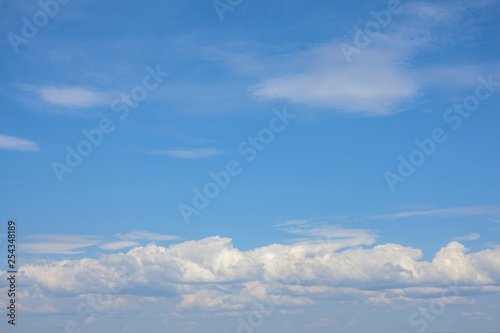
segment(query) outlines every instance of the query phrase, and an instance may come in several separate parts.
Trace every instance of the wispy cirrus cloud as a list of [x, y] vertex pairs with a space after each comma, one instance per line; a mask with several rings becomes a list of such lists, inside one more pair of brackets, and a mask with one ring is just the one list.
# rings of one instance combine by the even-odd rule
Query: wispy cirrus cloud
[[143, 230], [139, 230], [123, 234], [117, 234], [112, 237], [105, 237], [86, 235], [62, 235], [52, 234], [30, 235], [26, 237], [31, 240], [20, 244], [20, 250], [27, 253], [46, 254], [62, 254], [71, 255], [85, 253], [84, 249], [89, 247], [96, 246], [104, 250], [119, 250], [132, 247], [140, 246], [139, 241], [170, 241], [181, 240], [181, 237], [173, 235], [167, 235], [155, 233]]
[[480, 238], [482, 236], [476, 233], [472, 233], [466, 236], [463, 236], [454, 238], [455, 241], [463, 241], [476, 240]]
[[377, 236], [372, 231], [363, 229], [354, 229], [344, 228], [332, 225], [325, 224], [317, 222], [313, 222], [306, 220], [290, 220], [274, 225], [279, 229], [288, 233], [313, 237], [328, 237], [329, 239], [334, 238], [345, 238], [361, 236], [367, 236], [375, 238]]
[[41, 254], [76, 254], [85, 253], [81, 249], [96, 245], [100, 243], [101, 239], [95, 236], [77, 235], [67, 235], [45, 234], [40, 235], [31, 235], [27, 237], [37, 241], [24, 243], [20, 244], [20, 248], [23, 252]]
[[336, 44], [317, 48], [296, 56], [298, 58], [315, 59], [313, 68], [297, 73], [290, 73], [265, 80], [254, 88], [254, 97], [266, 99], [287, 99], [294, 103], [315, 107], [339, 109], [345, 112], [369, 115], [387, 115], [395, 112], [396, 106], [417, 95], [419, 89], [415, 79], [402, 68], [394, 65], [398, 61], [393, 51], [365, 50], [357, 63], [347, 67], [345, 61]]
[[[471, 27], [471, 21], [466, 19], [468, 11], [468, 4], [461, 3], [441, 4], [416, 2], [402, 5], [402, 12], [381, 33], [368, 37], [363, 47], [353, 46], [363, 43], [354, 43], [355, 33], [340, 40], [336, 39], [321, 46], [315, 46], [305, 51], [294, 51], [284, 56], [280, 55], [276, 57], [274, 65], [277, 69], [265, 74], [263, 79], [252, 88], [254, 96], [261, 99], [280, 99], [307, 106], [366, 116], [385, 116], [410, 109], [418, 98], [435, 89], [454, 89], [473, 85], [476, 79], [489, 65], [471, 64], [446, 64], [429, 62], [425, 65], [415, 66], [415, 58], [445, 44], [460, 42], [455, 36], [440, 33], [443, 29], [459, 31], [461, 38], [471, 38], [471, 34], [477, 31]], [[345, 43], [357, 50], [350, 55], [339, 47]]]
[[37, 144], [31, 140], [5, 135], [0, 134], [0, 149], [12, 150], [19, 151], [38, 151], [39, 149]]
[[460, 316], [468, 318], [470, 320], [488, 320], [490, 321], [494, 319], [494, 318], [487, 313], [486, 312], [478, 311], [473, 311], [471, 312], [462, 312], [460, 315]]
[[183, 239], [179, 236], [154, 233], [148, 231], [142, 230], [136, 230], [138, 231], [134, 231], [124, 234], [116, 234], [115, 237], [125, 240], [140, 240], [161, 241], [168, 241], [179, 240]]
[[496, 215], [500, 214], [500, 206], [476, 206], [474, 207], [468, 207], [448, 208], [444, 209], [422, 210], [400, 212], [395, 214], [377, 215], [368, 217], [368, 219], [383, 220], [395, 220], [403, 218], [418, 216], [434, 216], [438, 215], [449, 216], [477, 216]]
[[98, 247], [105, 250], [118, 250], [131, 247], [138, 246], [139, 244], [138, 242], [130, 241], [114, 241], [116, 242], [110, 242], [102, 245]]
[[212, 148], [200, 148], [196, 149], [190, 149], [174, 150], [156, 151], [150, 152], [150, 154], [159, 155], [163, 155], [176, 158], [192, 159], [196, 159], [210, 157], [222, 154], [224, 152], [218, 149]]
[[318, 248], [325, 250], [336, 250], [347, 247], [365, 245], [370, 245], [375, 243], [378, 236], [373, 231], [364, 229], [350, 229], [318, 222], [313, 222], [306, 220], [289, 220], [275, 225], [278, 229], [287, 233], [302, 236], [299, 238], [290, 240], [294, 243], [316, 244]]

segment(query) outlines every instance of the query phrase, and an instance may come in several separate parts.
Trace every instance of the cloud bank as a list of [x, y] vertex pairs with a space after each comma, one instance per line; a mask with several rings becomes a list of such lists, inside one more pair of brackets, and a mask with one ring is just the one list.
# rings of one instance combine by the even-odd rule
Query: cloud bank
[[[165, 247], [152, 244], [142, 247], [137, 247], [127, 252], [104, 255], [97, 259], [86, 258], [75, 260], [37, 260], [19, 267], [20, 278], [31, 288], [38, 288], [38, 294], [81, 295], [98, 293], [103, 290], [115, 291], [125, 297], [144, 297], [153, 301], [163, 298], [174, 305], [178, 311], [192, 311], [196, 310], [226, 312], [242, 311], [256, 300], [268, 300], [279, 296], [284, 308], [309, 306], [326, 299], [341, 301], [360, 301], [375, 304], [407, 303], [418, 304], [437, 297], [451, 284], [470, 294], [500, 293], [500, 247], [471, 253], [459, 242], [451, 242], [436, 253], [432, 261], [424, 261], [422, 250], [396, 244], [387, 244], [365, 247], [374, 241], [368, 236], [369, 232], [362, 231], [357, 235], [345, 236], [351, 241], [346, 243], [342, 237], [314, 242], [301, 242], [289, 245], [274, 244], [247, 251], [241, 251], [233, 246], [231, 239], [217, 236], [175, 244]], [[464, 296], [450, 296], [449, 303], [465, 304], [473, 301]]]

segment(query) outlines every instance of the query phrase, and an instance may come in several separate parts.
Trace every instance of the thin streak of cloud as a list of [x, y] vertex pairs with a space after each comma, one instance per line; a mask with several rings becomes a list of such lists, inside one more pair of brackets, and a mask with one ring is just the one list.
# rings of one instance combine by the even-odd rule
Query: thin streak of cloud
[[319, 248], [336, 250], [347, 247], [366, 245], [370, 245], [375, 243], [378, 236], [373, 231], [364, 229], [354, 229], [344, 228], [333, 225], [324, 224], [305, 220], [291, 220], [274, 225], [280, 230], [287, 233], [302, 236], [301, 238], [288, 240], [288, 241], [296, 244], [300, 243], [309, 244], [317, 244]]
[[81, 249], [99, 244], [101, 240], [95, 236], [75, 235], [65, 235], [44, 234], [40, 235], [30, 235], [29, 238], [41, 240], [40, 241], [24, 243], [20, 243], [20, 250], [25, 253], [48, 254], [77, 254], [84, 253]]
[[421, 216], [433, 216], [440, 215], [451, 216], [455, 216], [459, 215], [464, 216], [496, 215], [500, 213], [500, 206], [477, 206], [475, 207], [465, 207], [451, 208], [441, 209], [427, 210], [409, 211], [392, 214], [370, 216], [368, 219], [377, 220], [395, 220], [408, 217]]
[[332, 320], [328, 318], [320, 318], [308, 324], [304, 325], [305, 328], [321, 328], [326, 327], [331, 324]]
[[480, 238], [481, 236], [479, 234], [475, 233], [472, 233], [466, 236], [458, 237], [454, 238], [455, 241], [463, 241], [476, 240]]
[[100, 248], [104, 250], [119, 250], [125, 248], [137, 246], [139, 245], [139, 243], [132, 241], [118, 241], [114, 242], [111, 242], [104, 244], [99, 247]]
[[12, 150], [19, 151], [39, 151], [39, 149], [36, 143], [30, 140], [15, 137], [11, 136], [5, 135], [0, 134], [0, 149]]
[[131, 232], [124, 234], [116, 234], [115, 237], [125, 240], [140, 240], [163, 241], [168, 241], [181, 240], [182, 238], [183, 237], [172, 235], [167, 235], [155, 233], [150, 232], [142, 230], [138, 230], [136, 231]]
[[161, 155], [165, 155], [171, 157], [177, 158], [192, 159], [196, 159], [210, 157], [218, 155], [223, 153], [223, 151], [218, 149], [212, 148], [201, 148], [199, 149], [175, 150], [158, 151], [150, 152], [150, 154]]

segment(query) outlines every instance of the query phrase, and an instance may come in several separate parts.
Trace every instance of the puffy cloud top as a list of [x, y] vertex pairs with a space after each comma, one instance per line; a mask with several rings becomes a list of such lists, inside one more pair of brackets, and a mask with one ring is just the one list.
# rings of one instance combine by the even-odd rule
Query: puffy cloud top
[[188, 241], [166, 247], [151, 244], [144, 247], [137, 247], [126, 253], [105, 255], [97, 259], [64, 260], [60, 261], [44, 260], [22, 266], [19, 271], [28, 282], [52, 290], [85, 293], [119, 284], [138, 294], [145, 287], [179, 291], [183, 285], [225, 283], [287, 283], [292, 279], [301, 285], [309, 285], [339, 287], [352, 287], [362, 285], [364, 289], [376, 289], [382, 286], [404, 286], [409, 287], [427, 284], [443, 285], [445, 281], [475, 286], [498, 285], [500, 274], [500, 247], [469, 254], [464, 246], [456, 242], [452, 242], [438, 252], [432, 262], [422, 261], [422, 250], [395, 244], [378, 245], [372, 248], [350, 248], [343, 251], [333, 250], [330, 243], [305, 242], [291, 245], [274, 244], [249, 251], [241, 251], [233, 247], [231, 239], [215, 236], [196, 241]]

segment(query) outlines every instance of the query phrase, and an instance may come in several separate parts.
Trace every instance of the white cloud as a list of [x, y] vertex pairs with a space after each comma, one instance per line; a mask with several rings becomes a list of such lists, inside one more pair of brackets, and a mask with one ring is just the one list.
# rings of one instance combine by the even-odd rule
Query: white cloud
[[[290, 220], [274, 225], [279, 229], [285, 232], [292, 234], [304, 236], [304, 238], [295, 239], [294, 243], [305, 243], [312, 248], [310, 250], [317, 252], [322, 250], [335, 251], [342, 248], [363, 245], [369, 245], [373, 244], [378, 236], [373, 231], [362, 229], [354, 229], [342, 228], [337, 226], [319, 223], [315, 223], [304, 220]], [[312, 247], [313, 243], [317, 246]]]
[[352, 319], [347, 323], [346, 324], [345, 326], [348, 327], [352, 327], [356, 326], [357, 322], [357, 319], [354, 318]]
[[[484, 69], [491, 68], [491, 64], [457, 64], [428, 61], [424, 63], [414, 60], [420, 56], [425, 56], [442, 48], [474, 37], [478, 30], [474, 25], [477, 21], [469, 19], [470, 11], [463, 3], [439, 4], [424, 2], [413, 2], [404, 5], [403, 11], [379, 35], [368, 37], [370, 41], [350, 56], [344, 56], [341, 46], [349, 44], [354, 48], [354, 40], [357, 26], [362, 28], [363, 24], [353, 26], [350, 35], [323, 45], [313, 47], [308, 50], [276, 56], [271, 63], [265, 76], [252, 90], [255, 97], [265, 99], [283, 99], [298, 104], [352, 114], [370, 116], [384, 116], [411, 109], [417, 98], [437, 89], [451, 91], [476, 85], [478, 75], [484, 73]], [[454, 34], [443, 34], [442, 31], [454, 31]]]
[[463, 312], [462, 311], [461, 316], [465, 317], [478, 316], [487, 316], [487, 313], [482, 312], [478, 311], [473, 311], [475, 312]]
[[445, 296], [442, 296], [434, 298], [419, 298], [415, 296], [411, 297], [400, 295], [388, 294], [384, 292], [380, 293], [376, 297], [371, 297], [365, 302], [374, 305], [386, 307], [388, 305], [403, 305], [424, 306], [438, 302], [442, 303], [446, 305], [450, 304], [457, 305], [475, 305], [476, 303], [474, 299], [468, 299], [467, 297], [459, 296], [449, 296], [453, 293], [449, 290], [446, 290]]
[[326, 247], [316, 252], [317, 244], [299, 243], [288, 245], [274, 244], [243, 252], [235, 248], [229, 238], [210, 237], [196, 241], [189, 241], [164, 247], [152, 244], [135, 248], [126, 253], [104, 255], [97, 259], [86, 258], [77, 260], [37, 260], [19, 267], [20, 278], [29, 286], [36, 285], [44, 290], [66, 293], [92, 294], [103, 290], [120, 289], [141, 297], [150, 297], [152, 287], [157, 295], [164, 293], [178, 297], [177, 311], [199, 310], [227, 312], [251, 310], [252, 304], [272, 302], [285, 308], [310, 306], [324, 299], [351, 301], [363, 300], [375, 305], [392, 304], [424, 304], [447, 290], [446, 281], [456, 285], [463, 295], [448, 292], [443, 300], [450, 304], [468, 304], [472, 301], [463, 296], [470, 293], [483, 294], [497, 293], [500, 289], [500, 247], [471, 253], [459, 243], [453, 242], [442, 248], [430, 262], [422, 260], [423, 254], [421, 250], [396, 244], [385, 244], [367, 248], [350, 248], [340, 252]]
[[306, 328], [318, 328], [327, 327], [333, 321], [329, 318], [320, 318], [303, 326]]
[[5, 135], [0, 134], [0, 149], [14, 150], [19, 151], [38, 151], [39, 149], [36, 143], [30, 140], [15, 137], [11, 136]]
[[23, 243], [20, 244], [20, 250], [27, 253], [50, 254], [77, 254], [85, 252], [83, 251], [76, 251], [80, 249], [96, 245], [101, 242], [97, 237], [80, 235], [64, 235], [44, 234], [42, 235], [35, 235], [27, 236], [30, 238], [40, 240], [35, 242]]
[[66, 107], [85, 108], [109, 104], [111, 101], [109, 94], [99, 92], [94, 89], [90, 89], [83, 87], [73, 87], [69, 86], [63, 87], [45, 86], [36, 88], [35, 89], [39, 97], [46, 102], [52, 104]]
[[109, 240], [105, 242], [103, 237], [83, 235], [56, 235], [52, 234], [40, 235], [29, 235], [27, 238], [37, 240], [22, 243], [20, 249], [24, 252], [28, 253], [51, 254], [77, 254], [84, 253], [83, 249], [87, 247], [100, 245], [99, 247], [104, 250], [118, 250], [130, 247], [134, 247], [139, 245], [138, 240], [157, 241], [170, 241], [181, 240], [182, 238], [178, 236], [159, 234], [143, 230], [139, 230], [123, 234], [117, 234], [113, 236], [121, 240], [115, 241]]
[[[77, 297], [88, 302], [86, 304], [92, 304], [92, 301], [97, 302], [99, 306], [97, 309], [99, 311], [115, 311], [119, 310], [130, 309], [133, 305], [129, 298], [124, 296], [112, 295], [93, 293], [86, 294], [80, 295]], [[132, 301], [135, 303], [136, 300]]]
[[138, 300], [141, 302], [145, 302], [158, 303], [160, 299], [156, 297], [143, 297]]
[[46, 296], [41, 289], [36, 286], [30, 286], [18, 291], [17, 296], [24, 301], [17, 305], [22, 312], [43, 314], [56, 313], [58, 312], [55, 303], [51, 298]]
[[415, 79], [406, 71], [402, 67], [397, 65], [398, 61], [393, 52], [367, 49], [362, 52], [355, 63], [347, 65], [345, 60], [337, 45], [319, 47], [303, 54], [298, 54], [296, 58], [303, 58], [304, 63], [315, 63], [310, 68], [288, 73], [264, 80], [261, 84], [255, 87], [254, 96], [269, 99], [287, 99], [294, 103], [298, 103], [313, 107], [332, 108], [344, 112], [371, 115], [387, 115], [398, 111], [401, 105], [417, 95], [419, 88]]
[[117, 241], [115, 242], [111, 242], [101, 245], [100, 248], [106, 250], [118, 250], [129, 247], [133, 247], [139, 245], [139, 243], [132, 241]]
[[46, 304], [44, 305], [39, 305], [32, 308], [24, 306], [20, 306], [20, 308], [23, 312], [27, 312], [40, 314], [57, 313], [58, 311], [52, 307]]
[[196, 159], [210, 157], [218, 155], [223, 153], [223, 151], [218, 149], [212, 148], [200, 148], [198, 149], [176, 150], [156, 151], [150, 153], [150, 154], [161, 155], [165, 155], [171, 157], [177, 158], [192, 159]]
[[304, 314], [304, 310], [302, 309], [289, 310], [287, 309], [280, 309], [279, 312], [280, 314], [291, 315]]
[[490, 320], [490, 321], [494, 319], [494, 316], [491, 315], [485, 312], [478, 311], [475, 311], [471, 312], [462, 312], [460, 315], [470, 320], [482, 320], [482, 321], [486, 320]]
[[183, 295], [181, 301], [176, 308], [179, 310], [195, 308], [206, 310], [213, 310], [217, 309], [222, 310], [237, 310], [242, 308], [242, 306], [238, 304], [235, 304], [234, 300], [235, 296], [222, 293], [223, 292], [212, 290], [202, 290], [195, 293]]
[[466, 255], [467, 250], [464, 246], [457, 242], [452, 242], [438, 252], [432, 262], [435, 268], [449, 279], [462, 281], [469, 283], [482, 285], [495, 283], [494, 276], [500, 272], [495, 272], [495, 269], [486, 271], [482, 268], [479, 269], [474, 255]]
[[[158, 246], [153, 243], [143, 247], [137, 247], [127, 252], [103, 255], [97, 259], [86, 258], [75, 260], [33, 260], [19, 267], [19, 275], [30, 289], [35, 286], [48, 294], [70, 294], [92, 295], [106, 290], [114, 294], [127, 290], [127, 297], [108, 309], [130, 307], [128, 298], [136, 298], [161, 305], [169, 302], [178, 312], [211, 311], [220, 316], [229, 316], [251, 311], [258, 304], [271, 307], [280, 305], [283, 314], [299, 313], [303, 308], [327, 299], [343, 302], [365, 302], [375, 306], [394, 305], [425, 305], [438, 298], [447, 304], [474, 304], [466, 295], [499, 293], [500, 287], [500, 246], [470, 254], [459, 242], [451, 242], [437, 253], [431, 261], [424, 261], [421, 250], [397, 244], [385, 244], [362, 248], [373, 244], [376, 236], [369, 230], [344, 228], [301, 220], [290, 220], [277, 225], [282, 231], [305, 237], [292, 244], [273, 244], [245, 251], [235, 248], [229, 238], [213, 237], [174, 244], [167, 247]], [[51, 251], [57, 253], [76, 253], [77, 248], [98, 242], [95, 237], [50, 235], [40, 235], [45, 244], [35, 246], [33, 250]], [[125, 245], [130, 246], [137, 239], [171, 240], [177, 236], [156, 234], [145, 231], [135, 231], [130, 233], [117, 235], [122, 241], [105, 243], [100, 248], [118, 249]], [[444, 281], [448, 281], [460, 292], [452, 293]], [[46, 303], [54, 309], [59, 309], [51, 303]]]
[[466, 236], [458, 237], [457, 237], [453, 240], [457, 241], [461, 241], [476, 240], [480, 238], [481, 236], [479, 234], [475, 233], [472, 233]]

